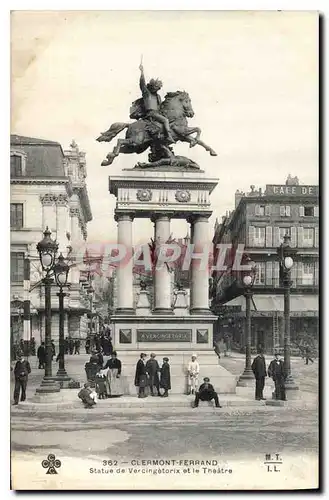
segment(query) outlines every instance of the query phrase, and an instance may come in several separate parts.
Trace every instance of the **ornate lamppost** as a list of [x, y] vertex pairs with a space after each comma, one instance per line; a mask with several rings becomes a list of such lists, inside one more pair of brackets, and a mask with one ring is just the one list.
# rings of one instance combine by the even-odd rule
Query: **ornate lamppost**
[[63, 287], [67, 286], [68, 273], [70, 268], [66, 262], [61, 252], [58, 260], [54, 266], [54, 272], [56, 283], [59, 288], [59, 292], [56, 294], [59, 298], [59, 367], [56, 375], [56, 379], [63, 387], [64, 382], [68, 382], [71, 380], [67, 373], [65, 369], [65, 361], [64, 356], [65, 352], [64, 335], [64, 299], [67, 294], [63, 291]]
[[283, 242], [277, 249], [280, 267], [280, 285], [283, 286], [284, 294], [284, 369], [286, 378], [285, 383], [286, 390], [297, 390], [298, 388], [293, 379], [291, 372], [290, 347], [290, 299], [291, 277], [291, 270], [294, 264], [293, 258], [296, 254], [296, 250], [290, 247], [290, 237], [287, 233], [283, 238]]
[[245, 338], [245, 350], [246, 354], [245, 363], [245, 368], [242, 374], [239, 378], [237, 385], [240, 386], [246, 386], [252, 380], [254, 380], [254, 375], [251, 368], [251, 310], [252, 288], [254, 283], [255, 277], [255, 263], [247, 256], [246, 263], [251, 269], [244, 274], [243, 279], [244, 295], [246, 299], [246, 315]]
[[52, 376], [52, 366], [51, 321], [51, 286], [53, 282], [52, 274], [55, 262], [58, 246], [57, 242], [50, 237], [51, 233], [47, 225], [47, 227], [43, 234], [44, 238], [37, 244], [37, 248], [42, 268], [46, 275], [42, 280], [45, 288], [45, 347], [46, 353], [45, 374], [40, 387], [36, 389], [36, 393], [50, 393], [57, 392], [61, 389]]

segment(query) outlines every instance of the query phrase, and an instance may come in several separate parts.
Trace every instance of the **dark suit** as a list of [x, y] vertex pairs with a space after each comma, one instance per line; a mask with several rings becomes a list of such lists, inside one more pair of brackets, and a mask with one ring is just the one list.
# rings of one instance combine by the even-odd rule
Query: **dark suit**
[[137, 387], [139, 387], [139, 393], [138, 397], [145, 397], [145, 388], [147, 384], [148, 380], [146, 366], [142, 359], [139, 359], [136, 365], [135, 379], [134, 384]]
[[285, 381], [284, 364], [282, 360], [272, 360], [269, 366], [268, 371], [268, 376], [272, 378], [275, 384], [275, 395], [277, 400], [286, 400], [285, 385]]
[[204, 401], [211, 401], [213, 398], [215, 401], [215, 406], [218, 407], [220, 406], [218, 396], [214, 389], [213, 385], [209, 383], [204, 383], [199, 387], [199, 391], [196, 394], [194, 403], [194, 407], [198, 407], [199, 403], [199, 400]]
[[157, 393], [160, 397], [159, 382], [159, 378], [158, 373], [160, 369], [158, 362], [153, 358], [152, 358], [147, 361], [146, 366], [146, 371], [147, 371], [150, 378], [150, 386], [151, 394], [154, 395], [153, 388], [155, 386], [157, 390]]
[[171, 390], [171, 381], [170, 370], [170, 366], [168, 362], [163, 362], [161, 369], [160, 380], [160, 387], [164, 389], [165, 390], [164, 395], [165, 396], [169, 395], [168, 394], [168, 390]]
[[254, 358], [252, 365], [252, 370], [254, 374], [256, 380], [255, 395], [255, 400], [259, 400], [263, 399], [263, 392], [265, 383], [266, 371], [266, 365], [264, 356], [261, 353]]
[[28, 374], [31, 373], [30, 363], [26, 360], [21, 361], [17, 361], [14, 370], [15, 379], [14, 398], [14, 403], [18, 403], [19, 399], [20, 392], [21, 390], [21, 401], [25, 401], [26, 397], [26, 390], [28, 378]]

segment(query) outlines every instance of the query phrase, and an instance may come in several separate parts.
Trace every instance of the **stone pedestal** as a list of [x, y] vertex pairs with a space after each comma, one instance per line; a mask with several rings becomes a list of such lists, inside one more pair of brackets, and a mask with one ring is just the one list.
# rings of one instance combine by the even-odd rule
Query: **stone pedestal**
[[139, 218], [150, 218], [154, 223], [154, 240], [155, 246], [166, 244], [170, 237], [170, 221], [175, 218], [184, 219], [191, 223], [192, 242], [189, 250], [192, 263], [191, 294], [191, 303], [187, 305], [185, 291], [176, 291], [174, 309], [171, 305], [170, 293], [171, 281], [167, 265], [157, 265], [154, 269], [154, 310], [150, 311], [146, 290], [141, 290], [135, 311], [133, 307], [132, 262], [125, 259], [123, 265], [119, 265], [117, 273], [117, 286], [118, 304], [115, 315], [111, 317], [113, 344], [123, 365], [122, 379], [126, 394], [137, 394], [134, 385], [135, 368], [141, 352], [150, 353], [155, 351], [160, 367], [164, 356], [170, 359], [172, 393], [184, 393], [187, 389], [187, 367], [193, 353], [197, 353], [200, 366], [199, 384], [206, 375], [219, 393], [235, 393], [236, 382], [235, 377], [219, 365], [217, 356], [213, 349], [213, 323], [218, 319], [210, 313], [208, 293], [209, 274], [208, 263], [210, 244], [210, 236], [208, 232], [208, 219], [211, 214], [209, 195], [217, 185], [218, 180], [207, 178], [202, 170], [166, 170], [140, 170], [136, 169], [124, 170], [120, 176], [111, 176], [109, 180], [109, 190], [116, 198], [115, 216], [118, 223], [118, 243], [126, 245], [130, 257], [132, 244], [132, 220]]

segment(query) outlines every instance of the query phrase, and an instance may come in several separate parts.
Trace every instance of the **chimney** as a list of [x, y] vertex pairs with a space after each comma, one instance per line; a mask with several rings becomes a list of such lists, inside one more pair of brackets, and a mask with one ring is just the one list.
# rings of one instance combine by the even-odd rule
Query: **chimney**
[[235, 207], [236, 209], [239, 204], [241, 199], [244, 195], [244, 193], [242, 191], [238, 190], [236, 190], [235, 195]]

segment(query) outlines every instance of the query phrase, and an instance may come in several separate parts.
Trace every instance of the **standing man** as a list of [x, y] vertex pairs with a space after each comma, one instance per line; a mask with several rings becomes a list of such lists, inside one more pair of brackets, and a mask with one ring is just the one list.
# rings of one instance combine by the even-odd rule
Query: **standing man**
[[37, 351], [37, 355], [39, 363], [38, 369], [44, 369], [45, 367], [46, 358], [45, 343], [43, 342], [41, 342], [41, 344], [38, 349]]
[[263, 397], [263, 392], [265, 383], [266, 371], [266, 364], [265, 359], [263, 353], [261, 349], [258, 349], [258, 355], [254, 359], [251, 367], [255, 377], [256, 382], [255, 391], [255, 399], [259, 401], [260, 400], [264, 400], [267, 399]]
[[168, 397], [168, 390], [171, 390], [171, 382], [170, 369], [169, 360], [168, 356], [163, 358], [163, 363], [161, 368], [160, 379], [160, 387], [164, 389], [165, 393], [164, 391], [163, 397]]
[[15, 382], [14, 395], [14, 405], [18, 405], [19, 397], [21, 391], [21, 397], [20, 401], [25, 401], [26, 397], [26, 391], [28, 376], [31, 372], [31, 368], [29, 363], [20, 353], [14, 369]]
[[166, 136], [170, 142], [175, 142], [171, 134], [170, 129], [169, 122], [168, 118], [160, 114], [159, 110], [161, 103], [161, 99], [157, 92], [162, 88], [162, 83], [160, 80], [152, 78], [148, 84], [146, 84], [144, 73], [144, 69], [142, 64], [140, 64], [139, 68], [141, 72], [140, 81], [140, 88], [142, 92], [146, 117], [149, 117], [162, 125]]
[[306, 344], [304, 350], [305, 364], [308, 365], [308, 363], [310, 360], [313, 364], [314, 360], [311, 357], [312, 353], [311, 348], [308, 344]]
[[160, 368], [158, 363], [156, 359], [155, 360], [156, 355], [153, 353], [151, 353], [150, 358], [146, 363], [146, 369], [148, 374], [150, 378], [150, 391], [152, 396], [155, 396], [154, 391], [154, 385], [156, 388], [158, 397], [159, 396], [161, 396], [160, 392], [159, 381], [158, 372], [160, 372]]
[[134, 385], [139, 388], [138, 394], [138, 398], [143, 398], [147, 396], [145, 393], [145, 388], [147, 385], [148, 381], [145, 358], [146, 360], [147, 355], [144, 353], [140, 353], [140, 358], [137, 363], [136, 366], [135, 378]]
[[268, 376], [272, 378], [274, 382], [275, 386], [275, 396], [277, 400], [281, 400], [286, 401], [285, 384], [284, 362], [280, 358], [278, 351], [275, 355], [275, 359], [271, 361], [268, 370]]
[[74, 354], [78, 354], [79, 356], [80, 352], [80, 341], [81, 340], [77, 339], [75, 341], [75, 349]]
[[197, 360], [197, 355], [193, 354], [191, 358], [191, 360], [188, 365], [188, 394], [195, 394], [198, 388], [198, 377], [200, 369], [199, 364], [196, 360]]
[[214, 399], [216, 407], [221, 408], [218, 397], [217, 393], [214, 389], [213, 385], [211, 384], [210, 383], [210, 379], [208, 377], [204, 377], [204, 382], [200, 387], [198, 392], [196, 392], [195, 399], [193, 406], [193, 408], [197, 408], [199, 404], [199, 400], [204, 401], [210, 401]]

